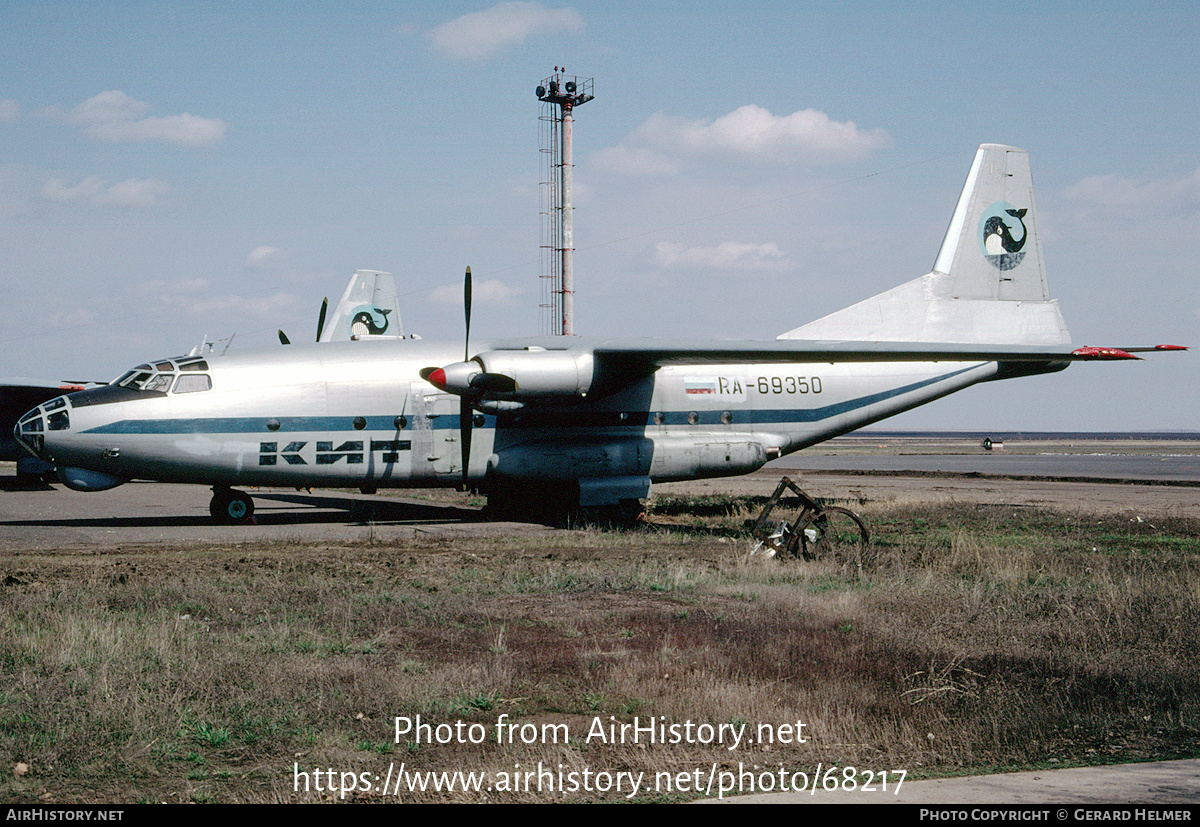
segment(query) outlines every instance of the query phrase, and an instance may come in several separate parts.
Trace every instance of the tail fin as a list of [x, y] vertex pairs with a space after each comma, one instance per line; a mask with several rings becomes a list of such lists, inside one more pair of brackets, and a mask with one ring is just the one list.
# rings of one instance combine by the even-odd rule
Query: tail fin
[[1070, 344], [1070, 337], [1056, 302], [1049, 297], [1038, 235], [1028, 154], [1022, 149], [986, 143], [979, 148], [931, 273], [779, 336], [783, 339], [820, 339], [1044, 345]]
[[402, 323], [399, 310], [394, 276], [389, 273], [370, 270], [359, 270], [353, 274], [341, 299], [320, 335], [320, 342], [349, 340], [353, 336], [382, 335], [394, 337], [403, 335]]

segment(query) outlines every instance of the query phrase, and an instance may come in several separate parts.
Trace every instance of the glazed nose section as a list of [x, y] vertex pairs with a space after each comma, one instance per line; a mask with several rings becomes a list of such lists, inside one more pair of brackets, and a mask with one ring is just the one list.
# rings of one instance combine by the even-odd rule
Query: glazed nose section
[[44, 452], [44, 441], [45, 421], [41, 407], [32, 410], [21, 417], [14, 428], [13, 435], [19, 445], [36, 457], [41, 458]]
[[46, 444], [47, 435], [57, 431], [66, 431], [70, 429], [70, 417], [69, 406], [65, 396], [56, 398], [28, 412], [19, 419], [14, 429], [14, 439], [28, 451], [38, 458], [49, 460]]

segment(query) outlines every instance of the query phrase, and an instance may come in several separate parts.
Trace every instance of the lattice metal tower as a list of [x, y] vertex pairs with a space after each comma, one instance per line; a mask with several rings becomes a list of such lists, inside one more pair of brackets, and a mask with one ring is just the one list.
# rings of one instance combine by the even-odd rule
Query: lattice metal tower
[[574, 335], [573, 308], [573, 215], [572, 192], [573, 166], [573, 109], [593, 99], [593, 79], [566, 75], [565, 70], [555, 67], [555, 74], [543, 81], [536, 92], [543, 105], [540, 117], [540, 145], [542, 164], [541, 280], [542, 284], [541, 333], [557, 335]]

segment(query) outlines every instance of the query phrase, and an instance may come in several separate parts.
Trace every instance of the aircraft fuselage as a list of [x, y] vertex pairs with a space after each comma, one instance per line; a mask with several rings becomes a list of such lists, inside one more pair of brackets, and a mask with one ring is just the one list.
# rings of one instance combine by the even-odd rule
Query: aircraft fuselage
[[[91, 472], [64, 480], [86, 490], [132, 479], [230, 486], [357, 487], [503, 486], [504, 482], [578, 482], [585, 504], [647, 495], [650, 483], [750, 473], [770, 460], [995, 376], [998, 363], [728, 364], [665, 366], [609, 395], [520, 405], [494, 412], [473, 411], [469, 469], [463, 474], [458, 396], [440, 391], [417, 374], [423, 366], [454, 362], [460, 353], [454, 345], [406, 339], [367, 339], [247, 352], [192, 361], [189, 371], [180, 367], [185, 360], [161, 360], [137, 377], [145, 389], [115, 385], [75, 394], [44, 413], [44, 425], [28, 414], [18, 426], [18, 438], [39, 434], [37, 453], [61, 468]], [[183, 389], [175, 377], [192, 378]]]

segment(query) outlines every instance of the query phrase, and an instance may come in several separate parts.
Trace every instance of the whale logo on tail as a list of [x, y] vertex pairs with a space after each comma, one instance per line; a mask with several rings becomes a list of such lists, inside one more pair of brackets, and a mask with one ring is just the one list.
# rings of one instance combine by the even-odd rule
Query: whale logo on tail
[[979, 235], [983, 256], [1001, 271], [1011, 270], [1020, 264], [1024, 257], [1024, 247], [1028, 237], [1028, 231], [1023, 220], [1028, 212], [1028, 208], [1018, 208], [1006, 202], [996, 202], [984, 211], [981, 217]]

